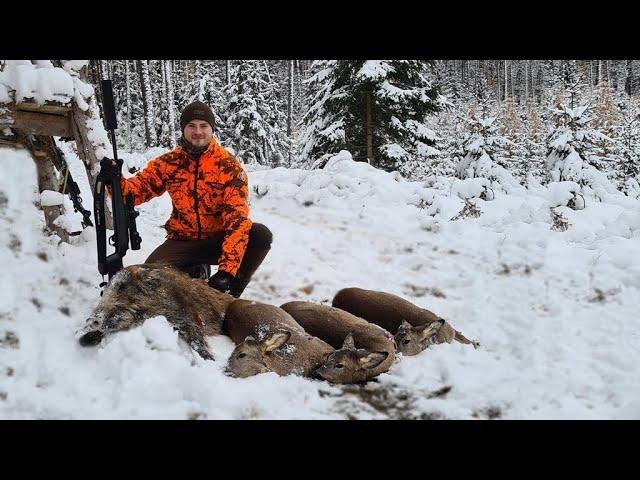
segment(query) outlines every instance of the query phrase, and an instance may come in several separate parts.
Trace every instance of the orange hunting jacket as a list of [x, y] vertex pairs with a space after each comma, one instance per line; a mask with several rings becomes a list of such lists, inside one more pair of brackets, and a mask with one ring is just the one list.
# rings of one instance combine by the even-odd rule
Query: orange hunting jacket
[[235, 276], [245, 253], [252, 222], [249, 218], [247, 175], [238, 160], [217, 143], [214, 137], [205, 151], [196, 161], [180, 146], [150, 161], [145, 168], [133, 177], [121, 180], [122, 196], [133, 195], [136, 206], [168, 191], [172, 200], [173, 210], [169, 219], [166, 223], [167, 238], [181, 240], [199, 240], [209, 238], [217, 234], [224, 233], [221, 255], [218, 268]]

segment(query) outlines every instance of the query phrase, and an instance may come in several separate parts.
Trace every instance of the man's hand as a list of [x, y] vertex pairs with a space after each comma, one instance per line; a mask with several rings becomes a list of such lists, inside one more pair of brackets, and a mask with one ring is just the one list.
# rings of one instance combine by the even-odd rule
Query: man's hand
[[224, 293], [229, 293], [231, 284], [231, 282], [234, 278], [234, 276], [225, 271], [219, 271], [211, 277], [208, 282], [209, 286], [210, 286]]

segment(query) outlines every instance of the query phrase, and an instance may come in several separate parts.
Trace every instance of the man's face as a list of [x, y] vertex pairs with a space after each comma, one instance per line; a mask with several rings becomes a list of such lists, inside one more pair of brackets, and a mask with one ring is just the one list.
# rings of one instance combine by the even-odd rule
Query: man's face
[[208, 122], [200, 120], [191, 120], [185, 127], [184, 132], [184, 136], [187, 141], [196, 147], [202, 147], [208, 145], [211, 140], [213, 135], [213, 131], [211, 126]]

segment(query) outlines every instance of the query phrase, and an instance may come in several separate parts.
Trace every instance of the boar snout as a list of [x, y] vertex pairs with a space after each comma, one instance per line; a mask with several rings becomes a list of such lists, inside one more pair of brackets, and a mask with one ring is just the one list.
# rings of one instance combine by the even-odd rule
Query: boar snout
[[99, 331], [92, 331], [85, 334], [79, 338], [80, 345], [84, 347], [95, 346], [99, 344], [104, 336], [104, 333]]
[[77, 332], [76, 336], [81, 346], [87, 347], [90, 346], [95, 346], [99, 344], [104, 336], [103, 328], [103, 324], [99, 317], [89, 317], [84, 326]]

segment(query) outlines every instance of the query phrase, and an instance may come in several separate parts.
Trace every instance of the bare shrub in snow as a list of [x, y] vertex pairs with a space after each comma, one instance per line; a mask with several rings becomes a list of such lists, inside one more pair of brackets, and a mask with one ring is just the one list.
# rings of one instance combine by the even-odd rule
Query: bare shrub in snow
[[450, 221], [456, 221], [465, 218], [478, 218], [481, 214], [481, 210], [476, 206], [474, 202], [470, 201], [469, 199], [465, 199], [465, 204], [462, 210], [455, 216]]

